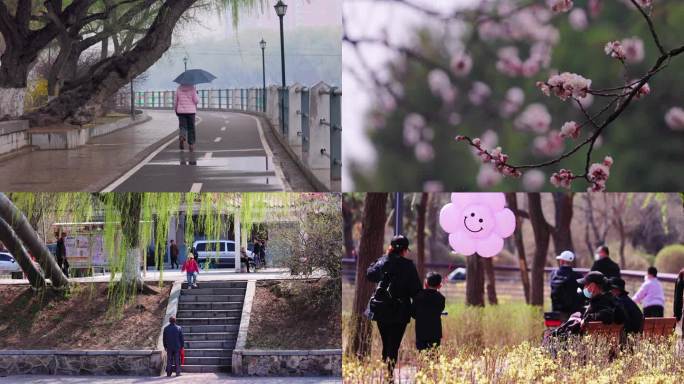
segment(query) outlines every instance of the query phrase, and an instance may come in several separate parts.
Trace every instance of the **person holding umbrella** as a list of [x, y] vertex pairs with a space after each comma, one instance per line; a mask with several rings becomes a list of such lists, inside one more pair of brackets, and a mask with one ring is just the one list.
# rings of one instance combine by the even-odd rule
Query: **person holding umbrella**
[[197, 69], [186, 70], [173, 81], [180, 84], [176, 91], [174, 103], [175, 107], [175, 111], [179, 120], [180, 135], [179, 136], [179, 148], [184, 151], [184, 142], [188, 143], [190, 152], [194, 152], [195, 137], [195, 117], [199, 100], [195, 86], [197, 84], [211, 82], [216, 77], [206, 71]]

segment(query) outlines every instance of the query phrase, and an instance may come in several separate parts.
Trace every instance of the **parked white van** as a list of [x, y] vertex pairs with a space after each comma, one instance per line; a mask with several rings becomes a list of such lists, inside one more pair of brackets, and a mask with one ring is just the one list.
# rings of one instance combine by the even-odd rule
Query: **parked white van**
[[[198, 240], [193, 243], [193, 248], [196, 253], [197, 261], [203, 269], [207, 260], [209, 260], [210, 267], [225, 268], [235, 268], [235, 242], [231, 240]], [[250, 266], [254, 263], [253, 258], [254, 256], [252, 251], [247, 248], [247, 254], [250, 260]]]

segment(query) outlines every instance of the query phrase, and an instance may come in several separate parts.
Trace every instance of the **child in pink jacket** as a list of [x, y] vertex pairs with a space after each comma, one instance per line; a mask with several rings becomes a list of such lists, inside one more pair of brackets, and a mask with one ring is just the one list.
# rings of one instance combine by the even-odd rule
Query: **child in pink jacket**
[[175, 95], [175, 111], [178, 117], [180, 130], [179, 143], [180, 149], [184, 150], [184, 142], [187, 141], [189, 145], [189, 150], [194, 152], [195, 134], [195, 116], [199, 99], [194, 85], [179, 85]]

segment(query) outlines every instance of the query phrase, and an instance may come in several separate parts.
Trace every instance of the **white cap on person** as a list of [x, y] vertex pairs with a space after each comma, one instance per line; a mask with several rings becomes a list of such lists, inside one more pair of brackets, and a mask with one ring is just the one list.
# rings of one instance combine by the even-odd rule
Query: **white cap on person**
[[555, 258], [558, 260], [565, 260], [563, 261], [573, 262], [575, 258], [575, 254], [573, 252], [569, 251], [565, 250], [567, 251], [563, 251], [560, 255]]

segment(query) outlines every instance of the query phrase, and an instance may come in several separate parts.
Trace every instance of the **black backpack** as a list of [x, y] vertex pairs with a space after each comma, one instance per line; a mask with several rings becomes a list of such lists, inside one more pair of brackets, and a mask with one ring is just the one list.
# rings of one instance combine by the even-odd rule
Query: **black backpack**
[[368, 308], [369, 308], [370, 319], [376, 321], [394, 320], [399, 318], [402, 311], [403, 303], [401, 299], [392, 296], [391, 291], [391, 275], [387, 272], [385, 272], [380, 283], [371, 297]]

